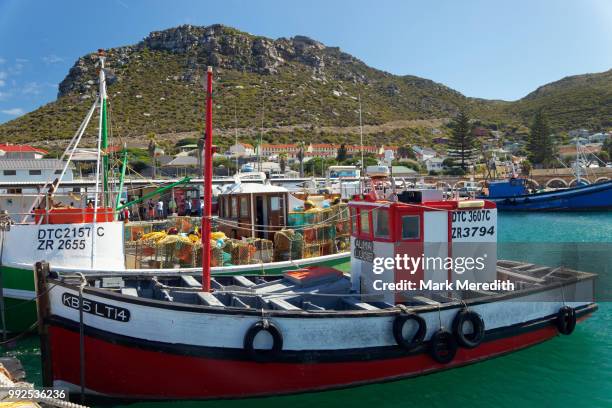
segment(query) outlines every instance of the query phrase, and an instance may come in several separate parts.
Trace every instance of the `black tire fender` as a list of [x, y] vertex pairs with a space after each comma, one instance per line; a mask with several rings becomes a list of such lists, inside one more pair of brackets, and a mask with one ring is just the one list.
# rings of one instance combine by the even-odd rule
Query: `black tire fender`
[[439, 329], [432, 337], [430, 341], [430, 354], [435, 361], [441, 364], [449, 364], [454, 358], [458, 349], [458, 345], [456, 340], [452, 333], [443, 329]]
[[[464, 308], [457, 313], [453, 321], [453, 332], [459, 345], [465, 348], [471, 349], [477, 347], [483, 340], [485, 332], [485, 325], [481, 316], [476, 312]], [[473, 329], [473, 333], [467, 334], [463, 332], [463, 326], [466, 321], [471, 322]]]
[[[247, 331], [244, 338], [244, 344], [243, 342], [244, 349], [251, 357], [256, 358], [270, 356], [278, 353], [282, 350], [283, 344], [283, 337], [279, 328], [272, 322], [266, 319], [264, 319], [253, 324]], [[262, 331], [266, 331], [273, 337], [273, 344], [272, 349], [268, 350], [254, 349], [254, 341], [257, 334]]]
[[576, 324], [576, 314], [575, 309], [568, 306], [564, 306], [557, 312], [556, 324], [558, 329], [560, 333], [566, 335], [570, 335], [574, 331]]
[[[420, 315], [413, 313], [409, 313], [405, 314], [401, 314], [396, 317], [393, 322], [393, 335], [398, 345], [409, 351], [413, 350], [422, 344], [426, 333], [427, 326], [425, 321]], [[403, 328], [408, 321], [414, 321], [417, 323], [418, 327], [417, 331], [411, 339], [406, 339], [403, 335]]]

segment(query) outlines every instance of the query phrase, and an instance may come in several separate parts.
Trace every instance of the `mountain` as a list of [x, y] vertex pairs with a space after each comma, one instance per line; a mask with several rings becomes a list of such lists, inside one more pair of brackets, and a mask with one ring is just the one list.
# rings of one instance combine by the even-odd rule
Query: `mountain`
[[553, 128], [567, 130], [584, 127], [590, 129], [594, 129], [612, 127], [612, 69], [602, 73], [586, 74], [566, 77], [558, 81], [541, 86], [523, 98], [505, 107], [505, 111], [508, 115], [513, 116], [524, 122], [529, 123], [535, 112], [541, 109], [545, 111]]
[[[232, 143], [235, 127], [243, 140], [255, 140], [263, 128], [265, 140], [286, 141], [298, 138], [323, 141], [351, 139], [357, 134], [359, 98], [362, 102], [363, 121], [366, 125], [366, 140], [381, 143], [427, 142], [432, 136], [432, 127], [443, 128], [446, 121], [464, 107], [477, 119], [498, 123], [526, 123], [537, 108], [549, 110], [553, 125], [560, 127], [570, 124], [574, 127], [605, 122], [610, 116], [610, 72], [569, 78], [542, 87], [517, 102], [491, 101], [467, 97], [442, 84], [414, 76], [398, 76], [372, 68], [353, 56], [304, 36], [272, 40], [220, 25], [204, 27], [186, 25], [152, 33], [137, 44], [107, 50], [108, 91], [114, 136], [130, 140], [142, 141], [150, 132], [169, 138], [200, 134], [203, 128], [204, 106], [204, 76], [208, 65], [215, 67], [215, 121], [219, 144], [226, 145]], [[97, 85], [96, 52], [79, 58], [59, 86], [58, 100], [0, 126], [0, 140], [13, 142], [64, 139], [72, 136], [96, 97]], [[95, 137], [97, 125], [89, 125], [86, 135]]]

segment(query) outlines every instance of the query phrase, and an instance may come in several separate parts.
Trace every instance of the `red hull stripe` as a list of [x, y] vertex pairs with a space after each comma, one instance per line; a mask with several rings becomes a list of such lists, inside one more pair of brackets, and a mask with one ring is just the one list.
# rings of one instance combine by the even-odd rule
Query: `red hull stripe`
[[[534, 330], [513, 336], [486, 342], [474, 349], [459, 349], [455, 358], [449, 365], [437, 364], [428, 354], [406, 355], [401, 357], [363, 361], [327, 362], [308, 363], [260, 362], [180, 355], [128, 346], [85, 335], [85, 385], [87, 389], [106, 396], [123, 399], [188, 399], [233, 398], [294, 393], [343, 387], [415, 376], [473, 363], [521, 349], [544, 341], [557, 335], [557, 330], [551, 323]], [[79, 385], [79, 333], [71, 330], [52, 325], [49, 330], [53, 360], [53, 380]]]

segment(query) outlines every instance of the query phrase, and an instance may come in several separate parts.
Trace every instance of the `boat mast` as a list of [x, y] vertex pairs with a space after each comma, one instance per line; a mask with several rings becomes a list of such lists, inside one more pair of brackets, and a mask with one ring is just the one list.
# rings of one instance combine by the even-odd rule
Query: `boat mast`
[[207, 72], [206, 120], [205, 129], [205, 141], [203, 153], [203, 179], [204, 211], [202, 217], [202, 290], [206, 292], [210, 292], [210, 266], [211, 248], [210, 237], [211, 233], [212, 199], [212, 102], [212, 75], [213, 77], [212, 67], [209, 66]]
[[[576, 153], [575, 166], [576, 186], [580, 186], [581, 182], [581, 164], [582, 158], [579, 143], [579, 138], [580, 137], [576, 136]], [[585, 168], [586, 166], [586, 161], [585, 163]]]
[[[234, 102], [234, 111], [235, 137], [235, 141], [236, 149], [239, 149], [238, 148], [238, 130], [237, 109], [237, 103], [235, 99]], [[235, 174], [238, 174], [239, 170], [239, 160], [238, 151], [236, 150], [236, 156], [235, 161], [236, 165]]]
[[[128, 153], [126, 145], [124, 143], [123, 150], [123, 155], [121, 173], [118, 193], [117, 194], [115, 204], [115, 219], [119, 218], [118, 217], [118, 210], [120, 206], [120, 201], [124, 184], [128, 158]], [[127, 196], [126, 199], [127, 202]]]
[[107, 98], [105, 74], [104, 67], [105, 69], [105, 54], [103, 50], [99, 50], [98, 53], [100, 61], [100, 75], [99, 79], [100, 85], [100, 107], [101, 111], [100, 126], [100, 141], [101, 139], [100, 148], [102, 149], [103, 171], [103, 187], [104, 197], [103, 206], [105, 207], [110, 205], [110, 194], [108, 182], [109, 182], [108, 177], [109, 168], [107, 152], [108, 146], [107, 112]]
[[364, 157], [363, 134], [362, 113], [362, 109], [360, 93], [359, 93], [358, 97], [359, 103], [359, 113], [360, 135], [360, 140], [361, 162], [360, 186], [361, 193], [362, 195], [364, 190], [363, 185], [363, 177], [365, 177]]

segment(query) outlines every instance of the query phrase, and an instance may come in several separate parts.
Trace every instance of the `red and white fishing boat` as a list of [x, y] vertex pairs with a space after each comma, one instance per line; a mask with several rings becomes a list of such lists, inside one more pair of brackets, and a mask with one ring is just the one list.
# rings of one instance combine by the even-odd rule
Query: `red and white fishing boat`
[[[373, 193], [349, 202], [352, 218], [351, 275], [324, 266], [287, 272], [281, 277], [259, 276], [210, 276], [209, 260], [205, 258], [202, 276], [100, 275], [50, 272], [47, 263], [37, 263], [37, 294], [41, 334], [44, 385], [64, 388], [92, 397], [128, 399], [193, 399], [236, 398], [284, 394], [337, 388], [417, 376], [481, 361], [516, 351], [563, 334], [571, 334], [577, 322], [598, 309], [593, 300], [594, 274], [496, 259], [497, 218], [495, 204], [484, 200], [444, 201], [436, 191], [419, 190], [383, 198]], [[206, 146], [211, 144], [211, 74], [209, 69]], [[205, 180], [210, 180], [210, 167], [206, 166]], [[203, 239], [207, 240], [207, 225], [203, 225]]]

